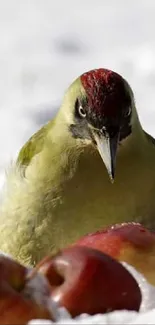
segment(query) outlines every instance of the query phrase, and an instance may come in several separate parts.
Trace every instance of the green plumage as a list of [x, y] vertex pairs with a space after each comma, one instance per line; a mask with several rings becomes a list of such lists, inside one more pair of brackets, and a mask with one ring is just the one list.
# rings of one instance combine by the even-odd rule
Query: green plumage
[[26, 168], [30, 163], [33, 157], [39, 153], [42, 149], [44, 145], [44, 142], [46, 139], [47, 126], [44, 126], [36, 133], [30, 138], [22, 148], [19, 153], [17, 160], [17, 164], [19, 164]]
[[[106, 169], [96, 148], [90, 142], [74, 138], [68, 128], [74, 121], [73, 113], [76, 96], [84, 96], [84, 91], [79, 78], [69, 89], [66, 94], [60, 110], [55, 119], [33, 135], [20, 151], [17, 162], [8, 173], [4, 197], [1, 205], [0, 224], [0, 249], [11, 254], [20, 261], [26, 264], [35, 264], [43, 257], [49, 253], [54, 252], [77, 239], [83, 235], [113, 223], [129, 221], [139, 221], [151, 227], [155, 227], [155, 145], [142, 129], [137, 116], [135, 108], [132, 123], [132, 134], [124, 140], [118, 150], [115, 183], [111, 185]], [[20, 173], [24, 168], [24, 174]]]

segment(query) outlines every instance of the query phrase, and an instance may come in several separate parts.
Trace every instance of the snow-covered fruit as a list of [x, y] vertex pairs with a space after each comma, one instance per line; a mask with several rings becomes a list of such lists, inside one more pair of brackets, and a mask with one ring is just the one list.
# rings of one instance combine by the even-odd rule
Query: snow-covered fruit
[[99, 313], [105, 313], [109, 311], [124, 309], [138, 311], [141, 303], [141, 293], [138, 285], [136, 281], [128, 271], [123, 267], [124, 266], [108, 255], [97, 250], [85, 247], [78, 247], [74, 247], [68, 248], [61, 251], [53, 257], [49, 256], [44, 259], [37, 265], [36, 270], [40, 272], [46, 276], [51, 286], [51, 295], [53, 299], [58, 305], [66, 308], [70, 313], [74, 317], [82, 313], [94, 314]]
[[74, 245], [91, 247], [99, 250], [107, 254], [120, 261], [124, 261], [133, 266], [141, 273], [143, 274], [150, 283], [155, 285], [155, 232], [149, 230], [140, 224], [138, 223], [124, 223], [122, 224], [117, 224], [99, 231], [92, 233], [86, 235], [78, 240]]

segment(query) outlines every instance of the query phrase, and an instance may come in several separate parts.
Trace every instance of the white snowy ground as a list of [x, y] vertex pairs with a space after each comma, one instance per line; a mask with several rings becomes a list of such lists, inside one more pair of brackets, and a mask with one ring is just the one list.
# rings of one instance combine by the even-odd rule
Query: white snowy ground
[[14, 159], [20, 147], [32, 133], [53, 116], [61, 101], [64, 91], [73, 79], [83, 72], [93, 68], [104, 67], [113, 69], [123, 75], [129, 82], [134, 90], [141, 121], [146, 130], [155, 136], [155, 110], [154, 106], [155, 98], [155, 0], [149, 0], [54, 0], [0, 0], [0, 154], [0, 187], [4, 178], [4, 170], [9, 163], [10, 159]]

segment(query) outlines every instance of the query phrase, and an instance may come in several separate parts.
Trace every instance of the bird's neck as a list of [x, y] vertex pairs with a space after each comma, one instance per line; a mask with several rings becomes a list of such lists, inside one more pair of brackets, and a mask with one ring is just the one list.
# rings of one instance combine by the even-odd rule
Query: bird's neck
[[131, 133], [128, 137], [121, 141], [120, 147], [119, 150], [119, 156], [122, 157], [134, 156], [134, 158], [147, 155], [146, 154], [146, 150], [148, 149], [149, 145], [148, 139], [147, 139], [145, 134], [138, 117], [136, 112], [136, 116], [134, 117], [134, 121], [132, 121], [132, 124]]

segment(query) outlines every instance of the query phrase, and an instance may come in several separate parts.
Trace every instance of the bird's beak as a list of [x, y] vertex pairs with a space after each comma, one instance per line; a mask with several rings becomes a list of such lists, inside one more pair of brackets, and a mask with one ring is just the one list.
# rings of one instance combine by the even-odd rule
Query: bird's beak
[[115, 172], [116, 160], [116, 156], [118, 143], [119, 137], [119, 130], [114, 136], [110, 136], [107, 131], [105, 134], [100, 133], [100, 134], [95, 133], [94, 135], [98, 150], [104, 163], [106, 167], [110, 178], [113, 183], [114, 181]]

